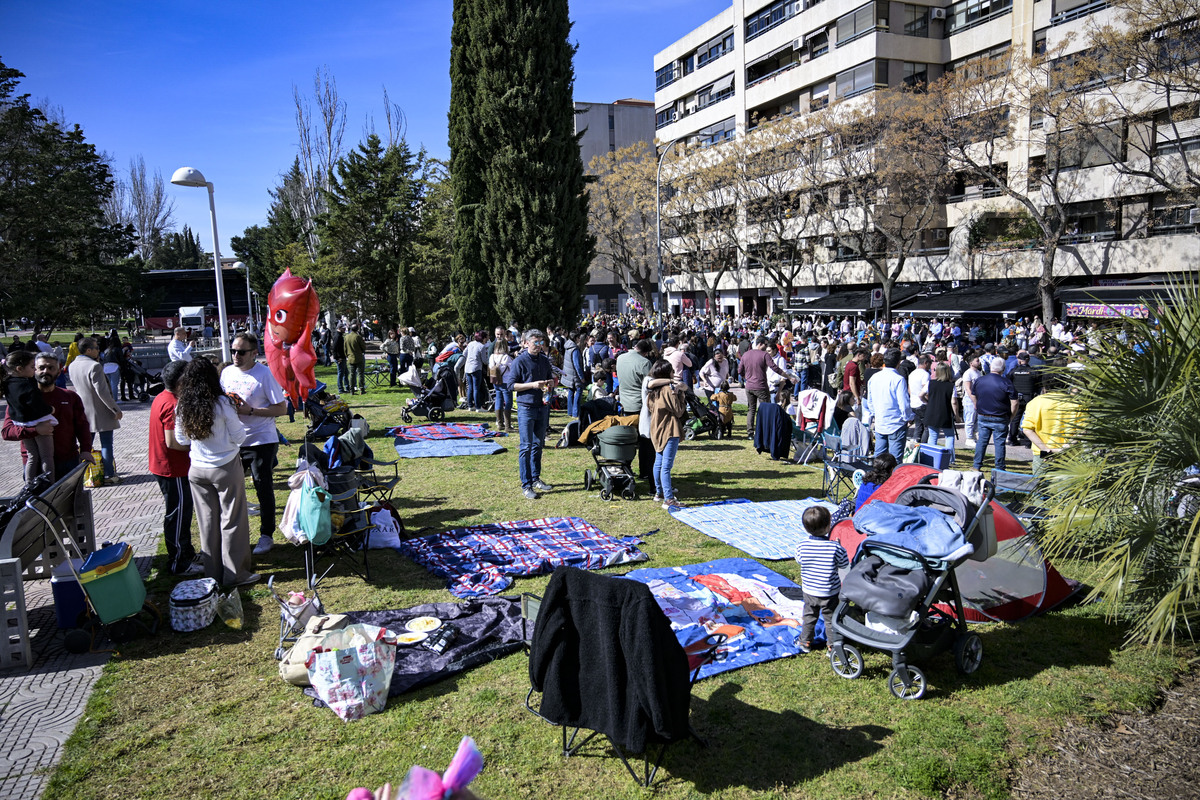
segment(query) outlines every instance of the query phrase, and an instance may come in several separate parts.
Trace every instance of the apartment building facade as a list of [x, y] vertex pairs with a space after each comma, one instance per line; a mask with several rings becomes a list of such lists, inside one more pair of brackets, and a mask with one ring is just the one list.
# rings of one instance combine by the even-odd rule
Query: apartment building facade
[[[674, 141], [710, 146], [751, 132], [762, 121], [779, 115], [808, 114], [836, 102], [882, 89], [935, 81], [946, 71], [1005, 63], [1013, 53], [1036, 54], [1063, 43], [1068, 51], [1086, 48], [1090, 26], [1117, 20], [1105, 0], [960, 0], [950, 3], [837, 0], [731, 0], [731, 6], [655, 55], [655, 129], [660, 150]], [[1080, 162], [1067, 211], [1070, 224], [1055, 261], [1055, 274], [1084, 281], [1116, 281], [1141, 274], [1195, 270], [1199, 242], [1196, 209], [1178, 203], [1152, 185], [1126, 179], [1104, 158]], [[945, 198], [944, 227], [932, 232], [925, 250], [908, 262], [900, 280], [955, 285], [983, 280], [1034, 278], [1040, 273], [1039, 251], [974, 253], [968, 249], [967, 225], [986, 215], [1002, 215], [1016, 208], [997, 188], [960, 182]], [[764, 273], [743, 261], [718, 284], [717, 312], [771, 311], [846, 288], [868, 288], [874, 279], [866, 263], [843, 258], [824, 283], [796, 288], [794, 297], [783, 298]], [[1032, 136], [1006, 155], [1009, 174], [1036, 172], [1043, 156]], [[672, 308], [702, 307], [706, 299], [692, 275], [673, 275]], [[1016, 122], [1027, 127], [1039, 123], [1027, 119]]]
[[[575, 102], [575, 127], [577, 135], [581, 133], [580, 144], [581, 157], [585, 172], [590, 174], [589, 163], [597, 156], [622, 149], [641, 142], [652, 144], [654, 140], [654, 107], [651, 101], [633, 99], [624, 99], [609, 103]], [[588, 313], [602, 312], [613, 313], [625, 310], [628, 296], [605, 256], [597, 255], [589, 269], [588, 282], [584, 290], [583, 307]]]

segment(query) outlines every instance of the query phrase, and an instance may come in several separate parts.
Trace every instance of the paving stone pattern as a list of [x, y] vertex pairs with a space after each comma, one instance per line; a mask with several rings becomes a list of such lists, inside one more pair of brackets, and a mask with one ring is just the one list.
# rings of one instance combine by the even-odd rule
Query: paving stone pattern
[[[73, 655], [64, 650], [62, 634], [57, 626], [49, 580], [37, 580], [24, 582], [33, 654], [32, 667], [0, 671], [0, 760], [0, 797], [4, 800], [34, 800], [40, 796], [47, 778], [61, 757], [62, 747], [83, 714], [90, 692], [109, 656], [103, 653]], [[122, 427], [115, 432], [116, 465], [122, 484], [92, 490], [96, 542], [127, 541], [134, 549], [136, 566], [145, 578], [161, 538], [162, 500], [155, 480], [146, 473], [148, 438], [149, 404], [123, 403]], [[21, 479], [20, 456], [17, 444], [0, 441], [0, 498], [17, 494]], [[97, 647], [111, 646], [98, 641]]]

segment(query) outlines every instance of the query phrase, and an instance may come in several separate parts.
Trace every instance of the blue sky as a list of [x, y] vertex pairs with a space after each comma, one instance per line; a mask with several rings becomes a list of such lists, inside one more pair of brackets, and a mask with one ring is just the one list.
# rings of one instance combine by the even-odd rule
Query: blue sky
[[[222, 254], [229, 254], [228, 238], [264, 221], [271, 189], [297, 153], [292, 85], [311, 95], [314, 71], [327, 65], [348, 108], [346, 146], [360, 142], [369, 115], [384, 130], [382, 87], [407, 115], [410, 146], [424, 145], [434, 157], [448, 158], [446, 113], [449, 101], [449, 38], [452, 8], [451, 0], [359, 0], [349, 3], [188, 1], [133, 2], [118, 0], [0, 0], [0, 61], [26, 74], [20, 90], [62, 108], [67, 120], [81, 125], [89, 141], [110, 154], [121, 172], [140, 153], [151, 171], [158, 169], [167, 181], [178, 166], [195, 166], [214, 184]], [[576, 0], [570, 5], [577, 45], [575, 98], [604, 103], [627, 97], [653, 100], [653, 55], [724, 8], [730, 0]], [[198, 231], [205, 248], [212, 247], [206, 192], [171, 186], [177, 226], [187, 224]]]

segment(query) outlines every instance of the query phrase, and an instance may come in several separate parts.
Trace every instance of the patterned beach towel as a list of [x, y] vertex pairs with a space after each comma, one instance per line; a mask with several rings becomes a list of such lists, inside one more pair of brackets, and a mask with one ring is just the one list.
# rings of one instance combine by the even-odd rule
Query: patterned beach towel
[[550, 518], [479, 525], [407, 540], [399, 547], [402, 553], [435, 574], [447, 579], [449, 591], [456, 597], [465, 598], [497, 594], [511, 586], [513, 576], [529, 576], [547, 573], [562, 565], [591, 570], [624, 563], [644, 561], [649, 557], [636, 547], [642, 542], [636, 537], [611, 537], [579, 517]]
[[479, 439], [502, 435], [480, 424], [450, 423], [401, 426], [386, 429], [384, 434], [416, 440], [436, 441], [454, 439]]

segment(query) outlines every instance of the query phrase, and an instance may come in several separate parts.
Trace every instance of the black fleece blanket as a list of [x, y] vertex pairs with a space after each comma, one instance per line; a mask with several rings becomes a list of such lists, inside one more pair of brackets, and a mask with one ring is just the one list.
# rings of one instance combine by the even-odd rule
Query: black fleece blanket
[[[408, 621], [420, 616], [432, 616], [453, 625], [459, 632], [444, 653], [438, 654], [418, 645], [399, 646], [388, 697], [394, 697], [408, 691], [439, 681], [519, 650], [524, 640], [524, 629], [518, 597], [499, 596], [481, 598], [454, 603], [432, 603], [401, 610], [359, 611], [346, 613], [349, 623], [364, 623], [403, 632]], [[315, 698], [315, 691], [310, 686], [305, 692]]]

